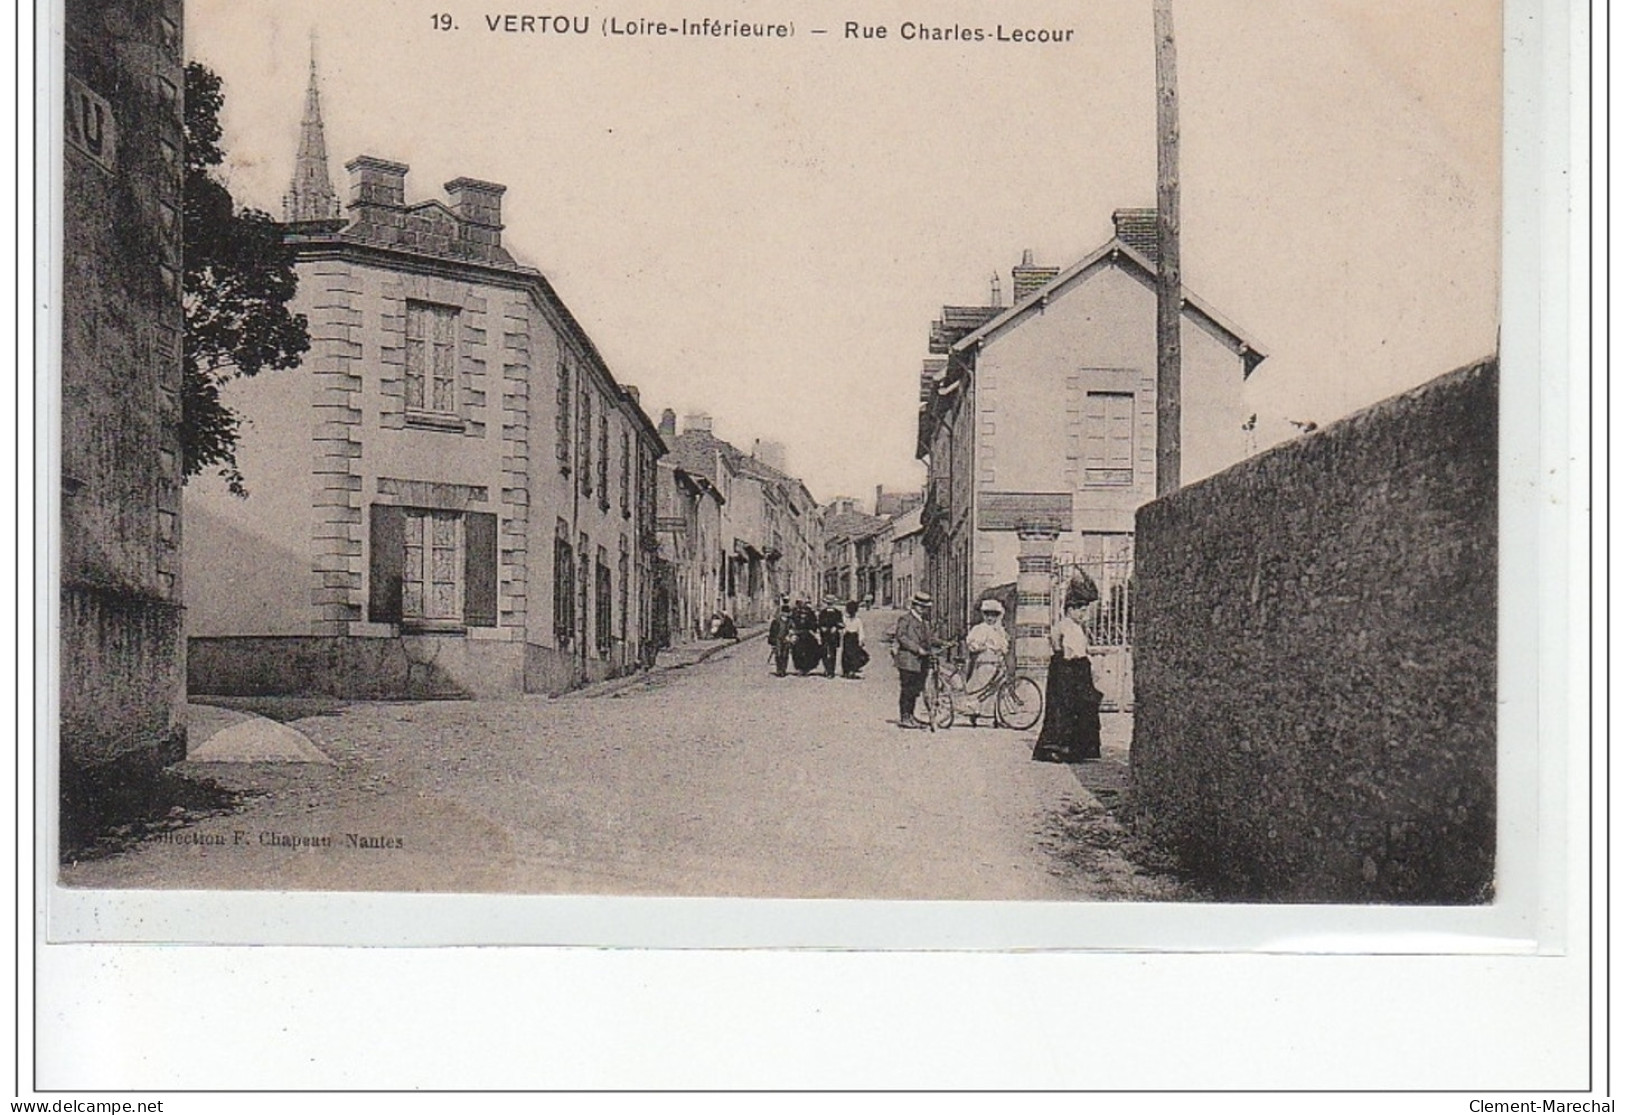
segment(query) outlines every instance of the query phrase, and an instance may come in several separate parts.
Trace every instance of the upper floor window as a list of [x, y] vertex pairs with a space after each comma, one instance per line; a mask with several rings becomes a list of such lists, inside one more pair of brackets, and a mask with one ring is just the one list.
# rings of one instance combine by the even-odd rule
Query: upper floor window
[[581, 495], [588, 496], [592, 491], [592, 391], [584, 386], [581, 395], [581, 416], [578, 439], [579, 449], [579, 490]]
[[598, 443], [598, 502], [601, 510], [608, 510], [611, 502], [609, 477], [610, 469], [609, 407], [601, 404], [599, 418]]
[[1100, 485], [1132, 485], [1134, 481], [1133, 434], [1135, 397], [1132, 393], [1088, 392], [1085, 401], [1083, 437], [1085, 483]]
[[408, 300], [406, 310], [405, 377], [407, 411], [431, 415], [456, 416], [458, 412], [457, 362], [456, 358], [458, 310], [454, 307]]
[[623, 518], [630, 518], [632, 513], [631, 496], [631, 472], [632, 466], [630, 448], [630, 434], [624, 427], [621, 432], [620, 445], [620, 507]]
[[560, 464], [560, 470], [568, 475], [571, 459], [571, 420], [574, 397], [573, 390], [573, 365], [561, 354], [557, 367], [555, 431], [556, 435], [556, 457]]

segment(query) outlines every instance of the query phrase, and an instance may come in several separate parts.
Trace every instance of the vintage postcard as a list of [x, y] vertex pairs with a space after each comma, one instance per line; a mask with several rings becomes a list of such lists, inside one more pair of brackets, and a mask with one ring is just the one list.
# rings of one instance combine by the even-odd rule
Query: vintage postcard
[[[1502, 420], [1540, 388], [1524, 330], [1531, 288], [1503, 282], [1503, 9], [1500, 3], [1050, 2], [603, 4], [548, 10], [366, 0], [67, 0], [63, 61], [58, 612], [50, 926], [59, 939], [663, 942], [659, 928], [597, 933], [553, 902], [587, 895], [684, 921], [664, 899], [769, 899], [771, 930], [680, 938], [704, 943], [1333, 948], [1383, 930], [1418, 948], [1529, 949], [1555, 932], [1536, 912], [1558, 883], [1544, 875], [1529, 646], [1507, 642], [1500, 572], [1527, 552], [1534, 521], [1505, 482], [1538, 434]], [[523, 897], [548, 923], [409, 915], [335, 929], [321, 919], [347, 901], [406, 912], [424, 894]], [[866, 936], [810, 898], [889, 903], [896, 935]], [[212, 929], [155, 916], [173, 891], [217, 906]]]

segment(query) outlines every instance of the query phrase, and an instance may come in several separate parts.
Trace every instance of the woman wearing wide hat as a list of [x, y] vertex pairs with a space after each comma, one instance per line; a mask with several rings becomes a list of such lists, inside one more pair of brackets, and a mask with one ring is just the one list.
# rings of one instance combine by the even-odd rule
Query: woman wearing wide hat
[[1100, 710], [1102, 695], [1094, 685], [1084, 624], [1089, 610], [1099, 599], [1098, 589], [1085, 574], [1069, 583], [1064, 598], [1064, 614], [1051, 630], [1052, 653], [1046, 683], [1044, 721], [1032, 756], [1033, 760], [1068, 763], [1100, 758], [1101, 737]]

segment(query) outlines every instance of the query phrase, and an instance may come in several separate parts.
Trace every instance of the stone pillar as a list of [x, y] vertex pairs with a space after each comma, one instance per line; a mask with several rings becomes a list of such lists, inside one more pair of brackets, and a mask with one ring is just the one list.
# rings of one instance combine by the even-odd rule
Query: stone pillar
[[1051, 605], [1054, 580], [1054, 551], [1059, 532], [1049, 529], [1024, 529], [1017, 532], [1019, 541], [1016, 604], [1014, 622], [1016, 669], [1018, 673], [1042, 678], [1051, 654], [1049, 639], [1052, 615]]

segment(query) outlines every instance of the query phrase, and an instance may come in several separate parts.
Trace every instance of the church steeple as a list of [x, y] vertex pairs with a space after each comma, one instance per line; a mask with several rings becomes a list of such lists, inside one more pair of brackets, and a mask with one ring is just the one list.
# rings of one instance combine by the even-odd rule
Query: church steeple
[[312, 42], [310, 73], [299, 145], [293, 177], [289, 191], [284, 198], [284, 221], [289, 222], [336, 219], [340, 217], [340, 205], [329, 174], [324, 132], [321, 116], [313, 35]]

